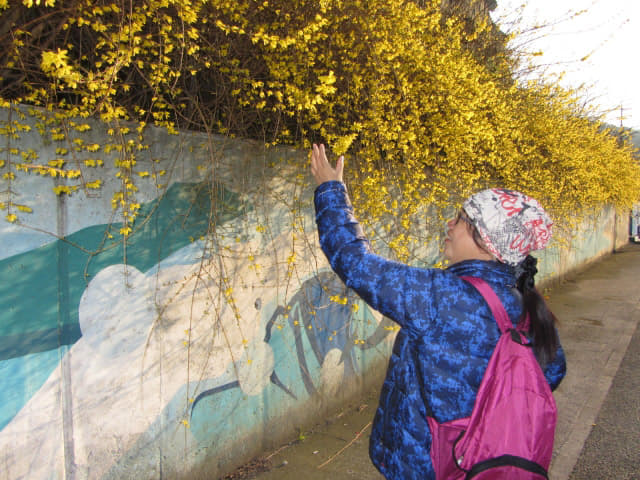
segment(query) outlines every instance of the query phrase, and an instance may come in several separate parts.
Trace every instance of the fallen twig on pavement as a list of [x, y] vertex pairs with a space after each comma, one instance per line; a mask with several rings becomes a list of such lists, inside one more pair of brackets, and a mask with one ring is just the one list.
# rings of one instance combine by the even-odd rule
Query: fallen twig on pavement
[[328, 459], [317, 467], [319, 469], [323, 467], [329, 463], [335, 458], [338, 456], [356, 441], [372, 423], [372, 421], [371, 421], [361, 429], [351, 441]]

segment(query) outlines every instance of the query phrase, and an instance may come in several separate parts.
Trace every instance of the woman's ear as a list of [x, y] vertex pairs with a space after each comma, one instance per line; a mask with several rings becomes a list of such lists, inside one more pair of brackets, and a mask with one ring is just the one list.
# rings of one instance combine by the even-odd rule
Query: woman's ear
[[468, 227], [470, 228], [471, 234], [475, 244], [477, 245], [479, 249], [491, 256], [491, 260], [497, 260], [494, 255], [490, 252], [476, 227], [468, 223]]

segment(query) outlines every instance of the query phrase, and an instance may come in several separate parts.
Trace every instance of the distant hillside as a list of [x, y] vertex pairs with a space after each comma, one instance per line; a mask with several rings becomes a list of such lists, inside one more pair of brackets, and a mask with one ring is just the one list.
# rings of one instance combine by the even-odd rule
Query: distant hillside
[[630, 133], [631, 142], [634, 146], [636, 151], [634, 156], [640, 160], [640, 130], [636, 130], [623, 127], [619, 127], [610, 123], [603, 123], [601, 129], [601, 130], [608, 129], [612, 132], [618, 132], [613, 134], [620, 137], [622, 134], [629, 135]]

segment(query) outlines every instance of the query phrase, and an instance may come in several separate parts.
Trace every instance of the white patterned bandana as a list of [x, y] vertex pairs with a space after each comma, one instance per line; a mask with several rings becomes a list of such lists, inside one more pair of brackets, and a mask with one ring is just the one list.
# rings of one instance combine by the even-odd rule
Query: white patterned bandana
[[534, 199], [516, 191], [496, 188], [482, 191], [473, 195], [463, 203], [463, 209], [480, 234], [487, 248], [499, 261], [514, 266], [518, 264], [532, 251], [544, 248], [547, 244], [551, 237], [551, 228], [553, 223], [539, 203]]

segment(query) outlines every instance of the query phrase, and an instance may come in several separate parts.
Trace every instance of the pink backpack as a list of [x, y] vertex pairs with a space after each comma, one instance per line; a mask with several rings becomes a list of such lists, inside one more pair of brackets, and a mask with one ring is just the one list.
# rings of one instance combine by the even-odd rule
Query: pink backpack
[[473, 277], [461, 277], [477, 288], [487, 302], [502, 332], [482, 380], [470, 417], [439, 423], [431, 416], [427, 417], [432, 436], [431, 456], [437, 480], [480, 479], [538, 480], [546, 478], [552, 455], [557, 413], [554, 397], [526, 337], [519, 329], [528, 327], [528, 316], [522, 328], [514, 329], [504, 307], [495, 293], [484, 280]]

